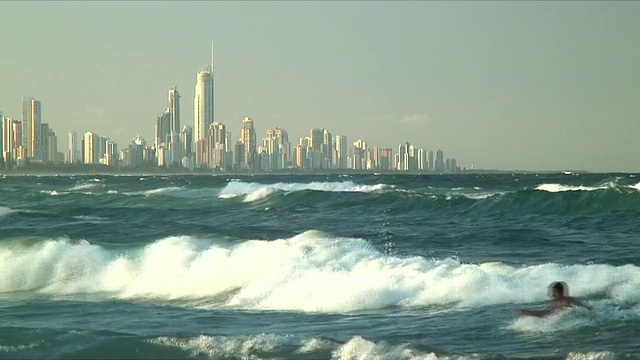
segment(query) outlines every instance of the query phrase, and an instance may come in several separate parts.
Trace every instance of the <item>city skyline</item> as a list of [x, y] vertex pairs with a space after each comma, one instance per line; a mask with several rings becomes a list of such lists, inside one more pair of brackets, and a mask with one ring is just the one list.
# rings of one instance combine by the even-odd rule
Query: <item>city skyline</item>
[[[216, 43], [215, 106], [213, 121], [223, 122], [236, 141], [242, 129], [238, 119], [253, 117], [259, 138], [272, 126], [282, 127], [295, 137], [318, 125], [354, 141], [357, 136], [372, 144], [394, 148], [405, 141], [435, 150], [441, 148], [459, 158], [459, 165], [490, 169], [628, 171], [638, 170], [636, 134], [640, 131], [636, 90], [638, 49], [628, 45], [639, 25], [637, 3], [511, 4], [379, 3], [313, 4], [194, 4], [159, 3], [156, 8], [143, 4], [82, 4], [9, 3], [0, 5], [10, 24], [28, 15], [34, 26], [2, 42], [3, 76], [6, 80], [0, 92], [0, 110], [17, 120], [21, 112], [15, 99], [31, 96], [44, 104], [42, 123], [48, 123], [61, 135], [71, 129], [105, 134], [123, 147], [138, 133], [151, 143], [154, 129], [148, 125], [165, 105], [167, 88], [177, 88], [182, 97], [181, 125], [189, 124], [194, 117], [189, 102], [196, 92], [193, 74], [208, 67], [208, 44], [213, 36]], [[37, 41], [38, 47], [24, 47], [38, 39], [48, 39], [48, 31], [62, 40], [58, 42]], [[197, 7], [207, 20], [184, 20]], [[169, 29], [154, 24], [175, 16], [176, 21]], [[59, 26], [61, 22], [87, 31], [69, 33]], [[266, 9], [272, 10], [262, 17], [257, 14]], [[363, 19], [358, 29], [353, 19]], [[107, 23], [119, 26], [105, 29]]]

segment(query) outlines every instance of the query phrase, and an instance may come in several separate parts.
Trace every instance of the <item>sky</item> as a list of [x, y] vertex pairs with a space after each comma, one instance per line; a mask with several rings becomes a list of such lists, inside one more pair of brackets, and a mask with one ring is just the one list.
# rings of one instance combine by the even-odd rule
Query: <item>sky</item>
[[42, 101], [42, 119], [56, 131], [62, 151], [67, 148], [67, 131], [94, 132], [110, 137], [123, 149], [138, 133], [152, 143], [156, 118], [167, 106], [167, 90], [175, 84], [181, 95], [181, 123], [193, 126], [193, 101], [196, 73], [210, 63], [212, 39], [215, 44], [215, 120], [224, 122], [236, 141], [244, 116], [254, 119], [259, 141], [270, 127], [284, 127], [294, 145], [315, 126], [348, 137], [349, 142], [361, 139], [373, 146], [394, 147], [406, 141], [429, 150], [443, 149], [446, 157], [456, 158], [460, 167], [512, 170], [543, 170], [640, 171], [640, 2], [552, 1], [515, 2], [357, 1], [218, 2], [122, 1], [0, 2], [0, 110], [7, 116], [21, 118], [21, 98], [31, 96]]

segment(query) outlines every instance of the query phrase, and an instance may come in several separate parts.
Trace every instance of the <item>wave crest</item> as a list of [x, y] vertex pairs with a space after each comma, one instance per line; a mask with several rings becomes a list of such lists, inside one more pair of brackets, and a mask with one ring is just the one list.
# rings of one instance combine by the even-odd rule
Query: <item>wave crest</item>
[[368, 185], [357, 184], [352, 181], [334, 182], [287, 183], [280, 183], [266, 184], [249, 182], [231, 181], [220, 191], [219, 198], [232, 198], [240, 196], [245, 196], [244, 202], [251, 202], [263, 199], [275, 192], [279, 191], [287, 193], [301, 191], [345, 192], [355, 192], [368, 193], [382, 191], [392, 186], [384, 184]]
[[546, 285], [557, 280], [566, 280], [577, 297], [604, 294], [631, 305], [640, 302], [640, 268], [636, 266], [584, 265], [561, 266], [553, 263], [519, 267], [498, 263], [465, 264], [456, 259], [429, 259], [419, 256], [403, 257], [384, 254], [365, 240], [333, 237], [316, 231], [309, 231], [291, 238], [268, 241], [252, 240], [233, 245], [226, 245], [186, 236], [165, 238], [141, 248], [126, 252], [111, 251], [90, 243], [65, 240], [52, 240], [26, 246], [13, 242], [0, 244], [0, 263], [5, 275], [0, 278], [0, 292], [24, 291], [50, 295], [89, 295], [133, 300], [144, 299], [162, 303], [177, 301], [185, 306], [238, 308], [242, 309], [342, 313], [367, 310], [379, 310], [391, 307], [444, 307], [458, 309], [499, 304], [531, 303], [546, 300]]

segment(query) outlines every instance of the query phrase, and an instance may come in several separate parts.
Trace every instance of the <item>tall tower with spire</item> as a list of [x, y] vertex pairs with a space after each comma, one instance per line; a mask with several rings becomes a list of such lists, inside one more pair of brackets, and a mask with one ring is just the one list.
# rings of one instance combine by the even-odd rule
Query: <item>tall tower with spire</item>
[[212, 41], [211, 64], [201, 71], [197, 73], [197, 77], [195, 89], [194, 108], [194, 129], [193, 138], [194, 142], [208, 138], [208, 133], [210, 126], [214, 121], [214, 60], [213, 43]]
[[167, 110], [170, 115], [170, 128], [171, 132], [176, 132], [174, 133], [179, 134], [182, 128], [180, 121], [180, 94], [175, 86], [169, 89], [168, 96], [168, 105]]

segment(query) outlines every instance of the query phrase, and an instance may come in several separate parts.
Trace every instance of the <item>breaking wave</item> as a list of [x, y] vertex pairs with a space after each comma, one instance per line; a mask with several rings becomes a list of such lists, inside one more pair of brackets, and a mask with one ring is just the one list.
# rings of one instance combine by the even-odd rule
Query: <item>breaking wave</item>
[[369, 185], [363, 185], [357, 184], [352, 181], [336, 182], [321, 182], [299, 183], [281, 183], [267, 184], [235, 181], [231, 181], [220, 191], [219, 198], [232, 198], [240, 196], [245, 196], [244, 202], [251, 202], [263, 199], [273, 193], [278, 191], [286, 193], [301, 191], [345, 192], [353, 192], [368, 193], [382, 191], [393, 186], [383, 184]]
[[0, 218], [7, 216], [13, 213], [17, 212], [18, 211], [7, 207], [4, 207], [0, 206]]
[[452, 258], [432, 259], [419, 256], [400, 257], [385, 254], [363, 239], [334, 237], [315, 231], [308, 231], [291, 238], [268, 241], [252, 240], [233, 245], [227, 245], [187, 236], [166, 238], [136, 249], [125, 251], [113, 251], [84, 241], [54, 240], [25, 244], [14, 241], [0, 244], [0, 266], [5, 273], [0, 279], [0, 293], [24, 292], [47, 296], [88, 296], [151, 301], [160, 303], [175, 302], [197, 307], [340, 313], [359, 311], [374, 311], [395, 307], [444, 307], [460, 309], [499, 304], [529, 303], [547, 300], [546, 286], [553, 281], [564, 280], [570, 284], [573, 294], [580, 297], [599, 296], [603, 294], [619, 303], [636, 304], [640, 302], [640, 268], [634, 265], [614, 266], [602, 264], [564, 266], [552, 263], [518, 267], [498, 262], [468, 264]]
[[149, 340], [151, 344], [180, 349], [193, 357], [224, 358], [239, 358], [248, 359], [256, 357], [257, 355], [272, 354], [276, 356], [297, 357], [302, 355], [313, 356], [313, 358], [343, 360], [363, 359], [380, 360], [388, 359], [403, 360], [463, 360], [480, 358], [454, 355], [448, 356], [424, 351], [414, 348], [409, 344], [392, 345], [383, 341], [375, 342], [359, 336], [353, 337], [344, 343], [325, 338], [312, 338], [304, 339], [294, 336], [266, 334], [259, 335], [239, 337], [216, 337], [203, 335], [190, 338], [160, 337]]

